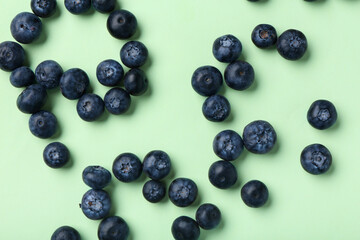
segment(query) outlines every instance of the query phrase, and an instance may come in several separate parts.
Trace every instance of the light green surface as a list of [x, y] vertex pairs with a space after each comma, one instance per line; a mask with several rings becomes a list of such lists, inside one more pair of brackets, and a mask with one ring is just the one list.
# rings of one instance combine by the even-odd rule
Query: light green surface
[[[81, 180], [81, 172], [87, 165], [98, 164], [110, 169], [114, 158], [122, 152], [133, 152], [142, 159], [150, 150], [159, 149], [166, 151], [172, 159], [175, 177], [190, 177], [197, 183], [200, 195], [196, 205], [184, 209], [174, 206], [168, 199], [158, 204], [145, 202], [141, 192], [145, 178], [130, 184], [121, 183], [114, 178], [109, 189], [113, 202], [113, 213], [122, 217], [128, 222], [131, 230], [131, 240], [157, 239], [164, 240], [172, 239], [170, 230], [173, 219], [181, 215], [194, 216], [199, 203], [212, 202], [222, 210], [223, 222], [217, 230], [201, 232], [201, 239], [216, 240], [220, 239], [317, 240], [359, 239], [360, 194], [359, 109], [359, 93], [360, 33], [358, 29], [360, 0], [328, 0], [310, 3], [299, 0], [270, 0], [263, 3], [253, 3], [243, 0], [177, 0], [122, 0], [120, 6], [133, 12], [138, 20], [140, 32], [139, 40], [144, 42], [150, 51], [150, 62], [145, 69], [150, 82], [150, 91], [144, 96], [134, 98], [131, 113], [121, 116], [109, 116], [98, 122], [88, 123], [81, 120], [76, 113], [76, 102], [65, 99], [58, 90], [51, 92], [47, 108], [52, 110], [60, 122], [61, 134], [57, 139], [42, 140], [32, 136], [28, 129], [28, 115], [21, 113], [16, 107], [16, 99], [21, 90], [10, 86], [8, 73], [0, 71], [0, 101], [1, 107], [0, 130], [0, 239], [48, 239], [56, 228], [63, 225], [76, 227], [84, 240], [96, 239], [98, 222], [87, 219], [78, 206], [83, 193], [89, 189]], [[84, 16], [75, 16], [66, 11], [62, 1], [58, 1], [59, 9], [57, 17], [43, 21], [45, 38], [32, 45], [25, 46], [33, 70], [42, 60], [51, 59], [58, 61], [65, 70], [79, 66], [89, 74], [93, 91], [102, 97], [108, 89], [97, 82], [95, 75], [96, 66], [100, 61], [110, 58], [119, 60], [119, 50], [125, 42], [112, 38], [106, 29], [107, 15], [95, 13]], [[227, 33], [236, 35], [243, 44], [243, 58], [252, 64], [256, 73], [256, 84], [249, 90], [240, 92], [224, 87], [222, 91], [232, 104], [231, 119], [223, 123], [211, 123], [202, 116], [201, 108], [204, 98], [196, 94], [191, 87], [190, 78], [196, 67], [209, 64], [216, 66], [223, 72], [226, 66], [213, 58], [211, 50], [214, 38]], [[278, 149], [267, 155], [244, 154], [234, 162], [239, 174], [239, 184], [230, 190], [218, 190], [209, 183], [207, 173], [209, 166], [218, 159], [212, 151], [212, 140], [219, 131], [229, 128], [241, 132], [246, 124], [257, 119], [268, 120], [278, 132]], [[293, 63], [280, 57], [276, 50], [259, 50], [250, 41], [251, 30], [259, 23], [271, 23], [279, 33], [291, 28], [302, 30], [309, 41], [308, 52], [302, 60]], [[306, 145], [317, 142], [329, 147], [333, 157], [333, 167], [324, 176], [311, 176], [300, 167], [299, 154]], [[321, 97], [335, 103], [339, 116], [337, 124], [329, 130], [321, 131], [312, 128], [306, 121], [306, 112], [311, 103]], [[267, 185], [270, 193], [270, 203], [259, 209], [252, 209], [245, 206], [239, 195], [241, 186], [250, 179], [259, 179]], [[54, 170], [46, 166], [42, 159], [42, 151], [48, 143], [56, 140], [65, 143], [71, 151], [71, 164], [63, 169]], [[29, 0], [0, 0], [0, 41], [12, 40], [9, 27], [12, 18], [21, 11], [30, 11]]]

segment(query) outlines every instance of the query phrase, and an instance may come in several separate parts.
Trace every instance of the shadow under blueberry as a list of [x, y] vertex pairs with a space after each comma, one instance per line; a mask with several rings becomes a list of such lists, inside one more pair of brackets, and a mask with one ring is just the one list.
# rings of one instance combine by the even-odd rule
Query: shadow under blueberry
[[[219, 224], [216, 228], [209, 230], [205, 230], [201, 228], [199, 240], [205, 240], [207, 239], [210, 234], [211, 236], [214, 231], [218, 232], [223, 230], [225, 225], [224, 221], [225, 219], [222, 212], [221, 212], [222, 216], [221, 215], [221, 220]], [[195, 217], [194, 220], [196, 220]], [[221, 209], [219, 210], [221, 211]]]
[[140, 67], [145, 73], [146, 75], [146, 73], [151, 66], [153, 62], [152, 57], [149, 55], [145, 63], [142, 67]]
[[269, 152], [264, 155], [274, 155], [278, 153], [280, 146], [278, 137], [274, 146], [270, 151], [271, 152]]
[[316, 0], [312, 2], [310, 1], [304, 1], [304, 2], [309, 4], [310, 5], [324, 5], [322, 4], [326, 2], [326, 0]]
[[246, 89], [242, 91], [251, 92], [255, 92], [258, 88], [258, 84], [259, 84], [256, 78], [256, 76], [254, 80], [254, 81], [251, 86], [247, 89]]
[[61, 168], [65, 169], [69, 169], [73, 167], [74, 163], [73, 157], [72, 156], [70, 151], [70, 154], [69, 161]]
[[309, 49], [308, 47], [303, 57], [298, 60], [295, 60], [295, 62], [303, 63], [307, 63], [309, 60], [311, 56]]
[[48, 139], [53, 140], [60, 138], [62, 131], [62, 127], [61, 123], [57, 120], [57, 128], [55, 134]]
[[96, 120], [94, 121], [97, 122], [104, 122], [108, 119], [110, 114], [106, 109], [105, 107], [104, 111], [100, 117]]
[[112, 202], [110, 211], [108, 215], [109, 216], [115, 216], [116, 212], [117, 212], [117, 208], [118, 204], [114, 204], [118, 201], [114, 201], [115, 197], [114, 196], [114, 190], [116, 186], [115, 185], [114, 181], [118, 180], [116, 178], [112, 178], [112, 179], [109, 185], [104, 188], [104, 189], [109, 195]]
[[80, 16], [89, 17], [93, 15], [94, 15], [94, 14], [96, 11], [91, 5], [90, 9], [83, 13], [79, 14]]
[[60, 6], [57, 6], [54, 14], [51, 16], [47, 18], [41, 18], [41, 19], [43, 23], [43, 25], [55, 21], [60, 18], [61, 14], [62, 14], [61, 10], [62, 9], [58, 7]]
[[326, 132], [330, 132], [337, 131], [340, 127], [341, 123], [340, 123], [339, 119], [337, 119], [334, 125], [327, 129], [326, 130], [325, 128]]
[[123, 39], [127, 41], [127, 42], [129, 41], [133, 41], [139, 39], [141, 35], [141, 29], [138, 24], [136, 31], [134, 35], [127, 39]]

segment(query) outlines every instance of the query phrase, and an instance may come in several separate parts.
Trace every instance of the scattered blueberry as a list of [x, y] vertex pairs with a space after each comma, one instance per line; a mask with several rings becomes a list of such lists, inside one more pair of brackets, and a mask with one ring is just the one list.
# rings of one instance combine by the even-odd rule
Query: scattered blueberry
[[77, 99], [81, 97], [85, 92], [89, 85], [89, 79], [87, 73], [82, 70], [78, 68], [74, 68], [64, 72], [60, 80], [60, 89], [64, 97], [71, 100]]
[[132, 95], [137, 96], [144, 94], [148, 88], [148, 80], [145, 74], [141, 69], [135, 68], [134, 69], [130, 69], [125, 75], [124, 80], [124, 86], [128, 93]]
[[19, 44], [15, 42], [10, 41], [6, 41], [1, 43], [0, 44], [0, 69], [4, 70], [5, 71], [10, 71], [14, 70], [19, 67], [23, 66], [25, 59], [25, 52], [22, 46]]
[[243, 135], [243, 139], [245, 147], [247, 150], [253, 153], [260, 154], [264, 154], [268, 152], [273, 148], [275, 144], [277, 139], [277, 135], [274, 129], [271, 125], [271, 124], [265, 121], [259, 120], [258, 121], [254, 121], [250, 123], [244, 128]]
[[160, 201], [164, 198], [166, 193], [165, 184], [161, 182], [153, 180], [149, 180], [144, 184], [142, 192], [145, 199], [150, 202], [152, 203], [156, 203]]
[[253, 180], [248, 182], [242, 187], [241, 192], [241, 197], [245, 204], [250, 207], [257, 208], [262, 206], [267, 202], [269, 194], [266, 185], [260, 181], [256, 180]]
[[302, 151], [301, 156], [301, 164], [304, 170], [311, 174], [318, 175], [327, 172], [330, 167], [332, 163], [332, 157], [330, 151], [324, 146], [320, 144], [313, 144], [308, 146]]
[[70, 155], [68, 148], [63, 144], [59, 142], [52, 142], [46, 146], [43, 152], [43, 157], [44, 161], [49, 167], [54, 168], [60, 168], [62, 167], [69, 161]]
[[124, 76], [124, 71], [122, 66], [117, 61], [110, 59], [108, 60], [103, 61], [97, 66], [96, 75], [98, 80], [102, 85], [107, 86], [115, 86], [119, 84]]
[[64, 3], [66, 8], [70, 13], [75, 14], [80, 14], [84, 13], [90, 9], [91, 7], [91, 0], [64, 0]]
[[51, 113], [47, 111], [39, 111], [39, 112], [32, 114], [29, 120], [29, 127], [32, 134], [40, 138], [46, 139], [52, 137], [55, 133], [57, 129], [57, 120], [55, 116]]
[[219, 91], [221, 87], [223, 82], [223, 78], [221, 72], [216, 68], [212, 66], [203, 66], [198, 68], [194, 71], [194, 72], [192, 76], [191, 83], [194, 90], [199, 94], [203, 96], [211, 96], [215, 94]]
[[168, 154], [163, 151], [159, 150], [155, 150], [148, 153], [145, 157], [143, 161], [143, 170], [146, 175], [150, 178], [154, 180], [160, 180], [164, 178], [170, 173], [171, 167], [170, 156], [169, 158]]
[[131, 98], [128, 92], [121, 88], [112, 88], [105, 94], [104, 99], [106, 109], [111, 113], [117, 115], [124, 113], [130, 108], [131, 102]]
[[255, 45], [256, 46], [260, 48], [268, 48], [275, 45], [277, 40], [277, 35], [276, 30], [272, 25], [266, 24], [258, 24], [254, 29], [251, 36], [252, 41]]
[[11, 28], [11, 33], [15, 40], [19, 42], [24, 44], [28, 44], [32, 42], [37, 39], [40, 35], [42, 31], [42, 23], [39, 17], [31, 13], [26, 12], [22, 12], [22, 13], [17, 14], [13, 20], [12, 19], [10, 30]]
[[221, 62], [228, 63], [232, 62], [238, 59], [239, 58], [242, 51], [242, 45], [238, 38], [230, 34], [217, 38], [213, 44], [213, 48], [212, 51], [214, 56], [217, 60]]
[[233, 164], [227, 161], [219, 160], [221, 161], [214, 162], [210, 167], [208, 173], [208, 177], [212, 185], [220, 189], [226, 189], [232, 187], [237, 181], [238, 177], [236, 169]]
[[106, 191], [102, 190], [98, 190], [90, 189], [83, 195], [82, 200], [80, 206], [85, 216], [89, 218], [89, 219], [96, 220], [101, 219], [105, 217], [109, 214], [111, 207], [111, 200], [109, 195]]
[[77, 106], [77, 112], [81, 119], [82, 119], [89, 122], [97, 120], [103, 113], [104, 111], [104, 102], [101, 97], [95, 94], [91, 93], [87, 93], [82, 96], [78, 101]]
[[57, 1], [55, 0], [31, 0], [31, 8], [34, 13], [35, 14], [40, 17], [45, 18], [52, 16], [55, 12], [57, 5]]
[[124, 182], [130, 182], [134, 181], [139, 178], [142, 172], [142, 164], [139, 158], [135, 155], [131, 153], [125, 153], [121, 154], [115, 159], [113, 163], [112, 170], [114, 175], [119, 181]]
[[215, 95], [208, 97], [205, 101], [202, 107], [202, 110], [204, 117], [210, 121], [217, 122], [221, 122], [225, 120], [230, 114], [231, 109], [229, 101], [223, 96], [219, 95]]
[[46, 60], [39, 64], [35, 70], [36, 81], [47, 89], [53, 89], [59, 86], [60, 82], [60, 79], [63, 73], [63, 69], [62, 68], [56, 61], [50, 60]]
[[337, 118], [337, 112], [335, 107], [330, 101], [324, 100], [318, 100], [314, 102], [313, 102], [309, 109], [307, 113], [307, 119], [311, 126], [312, 126], [317, 129], [323, 130], [331, 127], [336, 122]]
[[176, 218], [173, 223], [171, 229], [172, 234], [175, 240], [195, 240], [199, 239], [200, 233], [200, 229], [196, 221], [189, 217], [185, 216], [181, 216], [177, 218]]
[[146, 47], [142, 42], [136, 41], [129, 41], [121, 48], [120, 53], [120, 58], [124, 65], [130, 68], [136, 68], [140, 67], [145, 64], [146, 61], [148, 57], [148, 51]]
[[17, 106], [20, 111], [24, 113], [35, 113], [41, 110], [41, 108], [45, 105], [47, 98], [47, 93], [44, 87], [39, 84], [33, 84], [29, 86], [24, 90], [20, 94], [17, 99]]
[[79, 234], [77, 230], [72, 227], [68, 226], [61, 226], [63, 227], [59, 227], [53, 234], [52, 233], [51, 240], [81, 240], [80, 234]]
[[83, 170], [82, 174], [82, 178], [85, 184], [92, 188], [93, 189], [99, 190], [105, 188], [111, 181], [111, 173], [106, 169], [100, 166], [88, 166]]
[[305, 35], [300, 31], [292, 29], [290, 29], [281, 34], [278, 39], [277, 44], [277, 49], [280, 55], [286, 59], [291, 60], [297, 60], [301, 58], [305, 53], [307, 49], [308, 44]]
[[111, 13], [108, 18], [107, 23], [107, 28], [110, 34], [114, 37], [120, 39], [127, 39], [131, 37], [135, 34], [137, 27], [137, 20], [135, 16], [130, 12], [126, 10], [116, 10]]
[[108, 13], [112, 12], [115, 8], [116, 4], [116, 0], [92, 0], [92, 4], [95, 10], [102, 13]]
[[112, 217], [107, 217], [103, 219], [99, 225], [98, 230], [98, 236], [99, 240], [124, 240], [128, 239], [130, 230], [125, 220], [120, 217], [116, 216], [110, 216]]
[[226, 84], [231, 88], [237, 90], [244, 90], [248, 88], [253, 84], [255, 76], [255, 73], [253, 67], [248, 63], [244, 61], [239, 60], [229, 64], [226, 68], [225, 71], [224, 76]]
[[13, 86], [18, 88], [22, 87], [26, 87], [34, 83], [35, 81], [35, 75], [33, 71], [28, 67], [24, 66], [17, 68], [13, 71], [11, 73], [10, 77], [10, 81]]
[[209, 230], [214, 228], [218, 226], [221, 220], [221, 213], [218, 207], [212, 204], [206, 203], [207, 204], [203, 204], [197, 209], [196, 214], [196, 220], [199, 226], [205, 230]]
[[186, 207], [192, 204], [196, 199], [198, 193], [198, 189], [196, 184], [195, 183], [195, 182], [190, 179], [186, 178], [178, 178], [174, 180], [170, 183], [168, 195], [172, 203], [179, 207]]
[[213, 149], [216, 155], [222, 159], [228, 161], [232, 161], [238, 158], [243, 151], [244, 147], [244, 144], [242, 139], [240, 135], [234, 131], [232, 130], [224, 130], [216, 135], [213, 141]]

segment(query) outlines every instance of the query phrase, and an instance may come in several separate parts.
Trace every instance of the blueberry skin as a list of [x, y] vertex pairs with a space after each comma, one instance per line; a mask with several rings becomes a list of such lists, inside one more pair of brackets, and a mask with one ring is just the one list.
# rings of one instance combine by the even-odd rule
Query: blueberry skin
[[112, 12], [115, 8], [116, 4], [116, 0], [92, 0], [92, 4], [95, 10], [101, 13], [108, 13]]
[[311, 174], [316, 175], [322, 174], [328, 171], [332, 163], [332, 156], [329, 150], [324, 146], [320, 144], [312, 144], [306, 147], [305, 147], [301, 154], [301, 159], [300, 157], [301, 164], [304, 170]]
[[206, 203], [207, 204], [203, 204], [197, 209], [196, 214], [196, 220], [199, 226], [205, 230], [209, 230], [214, 228], [218, 226], [221, 220], [221, 213], [218, 207], [212, 204]]
[[144, 65], [148, 57], [148, 51], [146, 47], [142, 42], [136, 41], [129, 41], [121, 48], [120, 53], [120, 58], [124, 65], [130, 68], [136, 68], [140, 67]]
[[234, 131], [232, 130], [224, 130], [216, 135], [213, 141], [213, 149], [215, 154], [222, 159], [228, 161], [232, 161], [236, 159], [240, 156], [244, 149], [244, 144], [242, 139], [240, 135]]
[[173, 204], [179, 207], [186, 207], [192, 204], [196, 199], [198, 193], [198, 189], [196, 184], [195, 183], [195, 182], [190, 179], [186, 178], [177, 178], [170, 183], [168, 194], [170, 199]]
[[106, 86], [115, 86], [119, 84], [124, 76], [124, 71], [122, 66], [116, 61], [111, 59], [107, 59], [109, 60], [102, 61], [97, 67], [96, 73], [98, 81], [103, 85]]
[[25, 52], [22, 46], [19, 44], [15, 42], [10, 41], [7, 41], [0, 43], [0, 69], [4, 70], [5, 71], [12, 71], [19, 67], [23, 66], [25, 59]]
[[267, 202], [269, 194], [266, 185], [260, 181], [256, 180], [253, 180], [248, 182], [242, 187], [241, 192], [241, 197], [245, 204], [250, 207], [257, 208], [262, 206]]
[[208, 177], [211, 184], [216, 187], [220, 189], [227, 189], [233, 186], [237, 181], [238, 177], [236, 169], [232, 163], [226, 161], [220, 160], [221, 161], [214, 162], [210, 167], [208, 173]]
[[79, 99], [85, 92], [89, 85], [89, 79], [87, 73], [82, 70], [78, 68], [74, 68], [68, 70], [64, 72], [60, 80], [60, 90], [64, 97], [71, 100]]
[[90, 93], [86, 93], [88, 94], [85, 94], [78, 100], [77, 105], [77, 112], [81, 119], [85, 120], [83, 121], [91, 122], [96, 120], [103, 114], [105, 106], [103, 101], [102, 98], [95, 94]]
[[126, 10], [117, 10], [112, 12], [109, 16], [107, 20], [107, 28], [110, 34], [114, 37], [120, 39], [127, 39], [131, 37], [135, 34], [137, 27], [137, 20], [135, 16], [130, 12]]
[[208, 97], [203, 104], [202, 109], [203, 114], [207, 120], [214, 122], [221, 122], [225, 120], [230, 114], [231, 108], [229, 101], [223, 96], [219, 95], [215, 95]]
[[242, 45], [238, 38], [230, 34], [226, 35], [225, 35], [218, 38], [214, 41], [212, 51], [214, 56], [217, 60], [221, 62], [228, 63], [232, 62], [238, 59], [239, 58], [242, 51]]
[[142, 191], [144, 198], [148, 201], [152, 203], [156, 203], [160, 201], [165, 197], [166, 191], [165, 184], [161, 182], [153, 180], [148, 180], [144, 185]]
[[17, 106], [20, 111], [24, 113], [35, 113], [41, 110], [41, 108], [45, 105], [47, 98], [47, 93], [44, 87], [43, 87], [39, 84], [34, 84], [29, 86], [24, 90], [20, 94], [17, 99]]
[[39, 112], [32, 114], [29, 120], [29, 127], [32, 134], [37, 137], [44, 139], [52, 137], [55, 133], [57, 129], [57, 120], [55, 116], [51, 113], [47, 111], [39, 111]]
[[171, 229], [172, 234], [175, 240], [195, 240], [199, 239], [200, 233], [200, 229], [196, 221], [189, 217], [185, 216], [181, 216], [177, 218], [176, 218], [173, 223]]
[[69, 161], [70, 155], [68, 148], [63, 144], [59, 142], [52, 142], [46, 146], [43, 152], [43, 157], [44, 161], [49, 167], [54, 168], [60, 168], [62, 167]]
[[259, 120], [258, 121], [254, 121], [250, 123], [244, 128], [243, 135], [243, 139], [245, 148], [249, 151], [253, 153], [260, 154], [264, 154], [268, 152], [273, 148], [275, 144], [277, 139], [277, 135], [274, 129], [271, 125], [271, 124], [265, 121]]
[[224, 75], [225, 81], [228, 86], [233, 89], [241, 91], [246, 89], [250, 87], [253, 83], [254, 82], [255, 74], [253, 67], [248, 63], [240, 60], [235, 62], [231, 63], [226, 67]]
[[128, 92], [121, 88], [111, 88], [105, 95], [104, 100], [106, 109], [112, 114], [118, 115], [124, 113], [130, 108], [131, 102], [131, 98]]
[[22, 87], [26, 87], [34, 83], [35, 83], [35, 75], [33, 71], [28, 67], [24, 66], [17, 68], [13, 71], [11, 73], [10, 78], [10, 82], [13, 86], [18, 88]]
[[145, 74], [141, 69], [135, 68], [134, 69], [130, 69], [125, 75], [124, 80], [124, 86], [128, 93], [134, 96], [138, 96], [144, 94], [148, 88], [148, 80]]
[[142, 164], [139, 158], [135, 155], [131, 153], [123, 153], [118, 156], [113, 162], [112, 171], [114, 175], [119, 181], [127, 183], [130, 182], [134, 181], [139, 178], [142, 172]]
[[91, 0], [64, 0], [64, 3], [67, 10], [71, 13], [77, 15], [75, 14], [80, 14], [84, 13], [90, 9], [91, 7]]
[[212, 66], [204, 66], [197, 68], [194, 72], [192, 76], [191, 83], [194, 90], [199, 94], [203, 96], [211, 96], [217, 93], [220, 89], [223, 83], [223, 78], [221, 72], [216, 68]]
[[35, 15], [36, 15], [43, 18], [47, 18], [51, 16], [55, 13], [57, 5], [57, 1], [55, 0], [31, 0], [31, 8]]
[[82, 178], [85, 184], [92, 188], [92, 189], [99, 190], [105, 188], [111, 181], [111, 173], [106, 169], [100, 166], [88, 166], [83, 170], [82, 174]]
[[309, 109], [307, 113], [307, 119], [310, 125], [317, 129], [322, 130], [329, 128], [334, 125], [337, 119], [337, 112], [335, 107], [330, 101], [324, 100], [318, 100], [314, 102], [313, 102]]
[[80, 234], [79, 234], [77, 230], [72, 227], [68, 226], [61, 226], [63, 227], [59, 227], [53, 234], [52, 233], [51, 240], [81, 240]]
[[170, 173], [171, 167], [171, 163], [170, 158], [166, 152], [160, 150], [156, 150], [148, 153], [145, 157], [143, 161], [143, 170], [146, 175], [150, 178], [154, 180], [160, 180], [164, 178]]
[[276, 44], [277, 38], [277, 34], [276, 30], [272, 25], [266, 24], [258, 24], [254, 29], [251, 36], [252, 41], [256, 47], [257, 46], [259, 48], [268, 48]]
[[278, 39], [277, 44], [277, 49], [280, 55], [286, 59], [289, 60], [297, 60], [301, 58], [305, 53], [308, 45], [307, 40], [304, 34], [300, 31], [292, 29], [290, 29], [281, 34]]
[[98, 236], [99, 240], [124, 240], [128, 239], [130, 230], [125, 220], [120, 217], [116, 216], [110, 216], [112, 217], [107, 217], [103, 219], [99, 225], [98, 230]]
[[60, 83], [60, 79], [63, 73], [63, 69], [62, 68], [56, 61], [51, 60], [47, 60], [40, 63], [35, 70], [35, 73], [36, 81], [47, 89], [53, 89], [58, 87]]
[[106, 191], [102, 190], [98, 190], [90, 189], [83, 195], [82, 200], [80, 206], [85, 216], [93, 220], [97, 220], [101, 219], [105, 217], [109, 214], [111, 207], [111, 200], [109, 195]]
[[39, 37], [42, 31], [42, 23], [39, 17], [38, 17], [32, 13], [24, 12], [17, 14], [14, 18], [11, 23], [10, 30], [11, 28], [11, 33], [15, 40], [21, 43], [26, 44], [32, 43], [35, 40]]

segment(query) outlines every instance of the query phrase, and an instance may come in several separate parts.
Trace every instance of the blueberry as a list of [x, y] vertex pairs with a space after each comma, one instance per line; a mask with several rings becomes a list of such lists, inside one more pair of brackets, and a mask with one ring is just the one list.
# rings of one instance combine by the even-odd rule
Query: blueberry
[[72, 227], [68, 226], [61, 226], [63, 227], [59, 227], [53, 234], [52, 233], [51, 240], [81, 240], [80, 234], [79, 234], [77, 230]]
[[28, 67], [24, 66], [17, 68], [13, 71], [11, 72], [10, 79], [11, 84], [15, 87], [26, 87], [34, 83], [35, 81], [35, 75], [33, 71]]
[[62, 167], [69, 161], [70, 155], [68, 148], [63, 144], [59, 142], [52, 142], [46, 146], [43, 152], [43, 157], [44, 161], [49, 167], [54, 168], [60, 168]]
[[142, 172], [142, 164], [139, 158], [135, 155], [131, 153], [125, 153], [121, 154], [115, 159], [113, 163], [112, 170], [114, 175], [119, 181], [124, 182], [130, 182], [134, 181], [139, 178]]
[[115, 86], [119, 84], [124, 76], [124, 71], [122, 66], [117, 61], [110, 59], [108, 60], [103, 61], [97, 66], [96, 75], [98, 80], [102, 85], [107, 86]]
[[82, 97], [78, 100], [77, 107], [77, 112], [81, 119], [82, 119], [89, 122], [97, 120], [103, 113], [104, 111], [104, 102], [101, 97], [95, 94], [89, 93], [82, 95]]
[[135, 34], [137, 27], [137, 20], [135, 16], [130, 12], [126, 10], [117, 10], [112, 12], [109, 16], [107, 20], [107, 28], [110, 34], [114, 37], [120, 39], [127, 39], [131, 37]]
[[60, 79], [63, 73], [63, 69], [62, 68], [56, 61], [50, 60], [46, 60], [39, 64], [35, 70], [36, 81], [47, 89], [53, 89], [59, 86], [60, 82]]
[[214, 56], [218, 61], [228, 63], [232, 62], [238, 59], [239, 58], [242, 51], [242, 45], [238, 38], [230, 34], [219, 37], [215, 40], [213, 44], [213, 48], [212, 51]]
[[32, 134], [40, 138], [46, 139], [52, 137], [55, 133], [57, 129], [57, 120], [55, 116], [51, 113], [47, 111], [39, 111], [39, 112], [32, 114], [29, 120], [29, 127]]
[[0, 69], [4, 70], [5, 71], [10, 71], [14, 70], [19, 67], [23, 66], [25, 59], [25, 52], [22, 46], [15, 42], [10, 41], [7, 41], [0, 43]]
[[330, 151], [324, 146], [320, 144], [313, 144], [308, 146], [302, 151], [300, 161], [301, 159], [301, 164], [304, 170], [311, 174], [318, 175], [327, 172], [330, 167], [332, 163], [332, 157]]
[[112, 12], [115, 8], [116, 4], [116, 0], [92, 0], [92, 4], [95, 10], [102, 13], [108, 13]]
[[88, 166], [83, 170], [82, 174], [82, 178], [85, 184], [92, 188], [93, 189], [99, 190], [105, 188], [111, 181], [111, 173], [106, 169], [100, 166]]
[[232, 130], [224, 130], [216, 135], [213, 141], [213, 149], [215, 154], [222, 159], [228, 161], [232, 161], [238, 158], [243, 151], [244, 147], [243, 141], [240, 135], [234, 131]]
[[40, 17], [45, 18], [52, 16], [55, 12], [57, 5], [57, 1], [55, 0], [31, 0], [31, 8], [34, 13], [35, 14]]
[[229, 101], [223, 96], [219, 95], [215, 95], [208, 97], [203, 104], [202, 109], [203, 114], [207, 120], [211, 121], [216, 122], [221, 122], [225, 120], [230, 114], [231, 109]]
[[142, 191], [144, 198], [148, 201], [152, 203], [156, 203], [160, 201], [164, 198], [166, 193], [165, 184], [161, 182], [153, 180], [148, 180], [144, 185]]
[[268, 48], [276, 44], [277, 39], [277, 35], [276, 30], [272, 25], [266, 24], [260, 24], [256, 26], [252, 32], [251, 38], [253, 43], [258, 47], [261, 48]]
[[142, 43], [138, 41], [129, 41], [121, 48], [120, 53], [120, 58], [124, 65], [130, 68], [136, 68], [140, 67], [145, 64], [146, 61], [148, 57], [148, 51], [145, 45]]
[[130, 108], [131, 102], [131, 98], [128, 92], [121, 88], [111, 88], [105, 95], [104, 100], [106, 109], [111, 113], [117, 115], [124, 113]]
[[212, 185], [220, 189], [226, 189], [232, 187], [237, 181], [238, 177], [236, 169], [232, 163], [226, 161], [220, 160], [221, 161], [214, 162], [210, 167], [208, 173], [208, 178]]
[[160, 180], [164, 178], [170, 173], [171, 167], [170, 156], [169, 158], [168, 154], [160, 150], [156, 150], [148, 153], [145, 157], [143, 163], [143, 170], [147, 175], [150, 178], [154, 180]]
[[41, 108], [45, 105], [47, 98], [47, 93], [44, 87], [39, 84], [33, 84], [29, 86], [24, 90], [20, 94], [17, 99], [17, 106], [20, 111], [24, 113], [35, 113], [41, 110]]
[[198, 68], [194, 71], [194, 72], [192, 76], [191, 83], [194, 90], [199, 94], [203, 96], [211, 96], [217, 93], [220, 89], [222, 85], [223, 81], [222, 75], [220, 71], [216, 68], [212, 66], [203, 66]]
[[64, 3], [66, 8], [70, 13], [75, 14], [80, 14], [84, 13], [90, 9], [91, 7], [91, 0], [64, 0]]
[[286, 59], [291, 60], [297, 60], [301, 58], [305, 53], [307, 49], [308, 44], [305, 35], [300, 31], [292, 29], [290, 29], [281, 34], [278, 39], [277, 44], [277, 49], [280, 55]]
[[198, 189], [196, 184], [195, 183], [195, 182], [190, 179], [186, 178], [178, 178], [174, 180], [173, 180], [170, 185], [168, 194], [170, 199], [173, 204], [179, 207], [186, 207], [192, 204], [196, 199], [198, 193]]
[[89, 85], [89, 79], [87, 73], [82, 70], [78, 68], [73, 68], [63, 73], [63, 74], [60, 80], [60, 89], [64, 97], [65, 97], [71, 100], [78, 99], [84, 94]]
[[318, 100], [314, 102], [313, 102], [309, 109], [307, 113], [307, 119], [311, 126], [312, 126], [317, 129], [322, 130], [326, 129], [332, 126], [336, 122], [337, 118], [337, 112], [335, 107], [330, 101], [324, 100]]
[[111, 207], [111, 200], [109, 195], [106, 191], [102, 190], [98, 190], [90, 189], [83, 195], [82, 200], [80, 206], [85, 216], [89, 218], [89, 219], [96, 220], [101, 219], [105, 217], [109, 214]]
[[260, 181], [256, 180], [253, 180], [248, 182], [242, 187], [241, 192], [241, 197], [245, 204], [250, 207], [257, 208], [262, 206], [267, 202], [269, 194], [266, 185]]
[[120, 217], [116, 216], [110, 216], [112, 217], [107, 217], [103, 219], [99, 225], [98, 230], [98, 236], [99, 240], [124, 240], [128, 239], [129, 235], [129, 228], [125, 220]]
[[250, 123], [244, 128], [243, 135], [243, 139], [245, 147], [247, 150], [253, 153], [260, 154], [264, 154], [268, 152], [273, 148], [275, 144], [277, 139], [277, 135], [274, 129], [271, 125], [271, 124], [265, 121], [259, 120], [258, 121], [254, 121]]
[[226, 84], [231, 88], [237, 90], [244, 90], [248, 88], [253, 84], [255, 76], [255, 73], [253, 67], [248, 63], [244, 61], [239, 60], [228, 65], [225, 70], [224, 76]]
[[205, 230], [209, 230], [214, 228], [218, 226], [221, 220], [221, 213], [218, 207], [212, 204], [206, 203], [207, 204], [203, 204], [197, 209], [196, 214], [196, 220], [199, 226]]
[[189, 217], [185, 216], [181, 216], [177, 218], [176, 218], [173, 223], [171, 229], [172, 234], [175, 240], [195, 240], [199, 239], [200, 233], [200, 229], [196, 221]]
[[37, 39], [40, 35], [42, 31], [42, 23], [39, 17], [38, 17], [32, 13], [24, 12], [17, 14], [12, 21], [10, 29], [11, 29], [11, 33], [15, 40], [19, 42], [24, 44], [28, 44], [32, 42]]
[[148, 80], [144, 72], [140, 69], [134, 68], [135, 69], [131, 69], [125, 74], [124, 81], [124, 86], [128, 93], [132, 95], [137, 96], [144, 94], [148, 88]]

